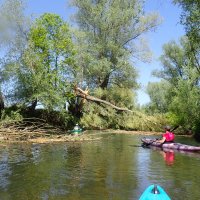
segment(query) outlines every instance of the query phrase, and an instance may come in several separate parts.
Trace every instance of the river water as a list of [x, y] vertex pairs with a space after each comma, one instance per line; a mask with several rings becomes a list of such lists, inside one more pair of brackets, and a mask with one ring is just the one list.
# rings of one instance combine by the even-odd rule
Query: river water
[[[139, 135], [117, 134], [103, 134], [92, 132], [102, 139], [79, 143], [62, 143], [40, 144], [12, 144], [0, 146], [0, 200], [137, 200], [146, 187], [152, 184], [157, 184], [163, 187], [164, 189], [173, 200], [200, 200], [200, 153], [193, 153], [169, 152], [165, 153], [157, 149], [146, 149], [139, 147], [140, 141], [143, 136]], [[175, 139], [182, 142], [196, 144], [191, 139], [178, 137]]]

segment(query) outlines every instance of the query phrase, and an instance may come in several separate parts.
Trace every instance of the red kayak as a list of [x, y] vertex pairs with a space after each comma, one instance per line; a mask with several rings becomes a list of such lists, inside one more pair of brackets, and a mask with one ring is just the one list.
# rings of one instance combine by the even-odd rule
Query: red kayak
[[154, 146], [167, 149], [171, 149], [183, 151], [200, 151], [200, 146], [195, 146], [189, 145], [178, 143], [162, 143], [164, 144], [156, 142], [156, 139], [142, 138], [141, 140], [143, 144], [141, 145], [145, 147], [152, 146]]

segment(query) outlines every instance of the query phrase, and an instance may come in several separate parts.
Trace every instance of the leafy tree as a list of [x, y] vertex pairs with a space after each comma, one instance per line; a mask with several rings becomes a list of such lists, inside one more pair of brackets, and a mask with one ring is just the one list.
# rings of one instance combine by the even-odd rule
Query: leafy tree
[[27, 101], [33, 100], [36, 102], [38, 99], [46, 108], [51, 109], [57, 107], [63, 107], [64, 103], [66, 100], [66, 90], [69, 85], [70, 80], [73, 76], [74, 71], [73, 70], [73, 57], [75, 53], [73, 49], [73, 45], [68, 25], [57, 15], [51, 14], [46, 13], [36, 20], [36, 21], [31, 28], [28, 37], [28, 45], [25, 53], [24, 51], [22, 62], [24, 66], [20, 68], [19, 79], [20, 77], [20, 92], [22, 93], [22, 97], [26, 98]]
[[[108, 101], [119, 107], [126, 107], [130, 109], [134, 108], [134, 103], [135, 95], [134, 90], [138, 89], [138, 85], [136, 81], [137, 76], [137, 72], [133, 64], [133, 59], [139, 59], [143, 61], [148, 61], [150, 56], [147, 46], [143, 40], [142, 35], [149, 31], [154, 30], [160, 22], [157, 14], [153, 13], [146, 15], [143, 10], [143, 1], [128, 0], [124, 1], [118, 0], [100, 0], [102, 1], [94, 0], [73, 0], [71, 4], [77, 8], [77, 12], [75, 15], [75, 21], [77, 22], [79, 29], [77, 36], [77, 44], [78, 44], [76, 60], [80, 68], [77, 74], [77, 79], [82, 86], [88, 86], [91, 94]], [[83, 111], [85, 114], [81, 120], [86, 127], [89, 124], [94, 123], [96, 128], [103, 128], [107, 127], [114, 128], [124, 128], [131, 127], [131, 125], [122, 125], [122, 121], [128, 120], [125, 114], [116, 111], [112, 111], [107, 106], [103, 107], [98, 105], [86, 105]], [[121, 119], [122, 120], [116, 120], [116, 116]]]
[[27, 33], [29, 29], [30, 25], [30, 18], [27, 16], [25, 16], [26, 1], [24, 0], [1, 0], [0, 3], [0, 41], [1, 45], [0, 46], [1, 48], [6, 47], [2, 45], [10, 46], [9, 50], [12, 46], [12, 51], [15, 50], [15, 54], [17, 52], [24, 47], [27, 37]]
[[166, 81], [163, 81], [154, 83], [149, 82], [147, 88], [147, 92], [150, 98], [150, 103], [145, 107], [147, 107], [146, 110], [147, 112], [152, 114], [157, 113], [166, 113], [168, 110], [169, 105], [171, 98], [171, 84], [168, 82]]
[[137, 73], [130, 61], [130, 57], [133, 56], [139, 58], [145, 57], [147, 59], [144, 54], [144, 49], [140, 49], [137, 45], [141, 35], [155, 28], [159, 24], [158, 16], [155, 14], [144, 15], [142, 1], [129, 0], [123, 1], [119, 0], [111, 1], [104, 0], [100, 1], [84, 0], [73, 0], [72, 4], [78, 8], [78, 10], [75, 18], [82, 32], [78, 37], [79, 51], [77, 60], [80, 65], [80, 77], [82, 77], [82, 82], [92, 88], [100, 88], [104, 90], [112, 87], [116, 88], [131, 89], [136, 89], [138, 86], [136, 82]]
[[170, 105], [169, 110], [170, 110], [170, 114], [172, 114], [174, 119], [170, 119], [176, 124], [182, 125], [187, 130], [191, 129], [196, 132], [196, 125], [199, 124], [200, 116], [199, 108], [200, 104], [200, 97], [199, 99], [200, 93], [200, 88], [196, 86], [193, 86], [193, 83], [189, 80], [191, 79], [185, 80], [180, 79], [177, 83], [177, 88], [174, 90], [175, 94]]
[[172, 41], [164, 45], [163, 46], [163, 54], [160, 58], [161, 62], [163, 66], [163, 69], [158, 71], [159, 70], [154, 71], [153, 74], [154, 75], [157, 77], [165, 79], [165, 80], [170, 82], [174, 86], [176, 86], [178, 78], [183, 78], [183, 68], [184, 64], [186, 64], [188, 59], [185, 52], [184, 51], [183, 47], [185, 42], [183, 38], [180, 42], [182, 44], [180, 45], [178, 44], [174, 41]]
[[160, 78], [164, 79], [168, 81], [175, 87], [177, 87], [177, 82], [180, 78], [181, 79], [185, 80], [190, 78], [191, 74], [187, 73], [185, 73], [187, 69], [194, 68], [191, 72], [196, 74], [196, 78], [194, 79], [193, 77], [193, 85], [198, 85], [199, 81], [199, 73], [198, 68], [195, 67], [195, 58], [189, 54], [188, 53], [190, 46], [187, 37], [182, 37], [180, 40], [180, 44], [178, 44], [174, 41], [172, 41], [164, 45], [163, 48], [164, 53], [163, 54], [160, 58], [163, 68], [162, 70], [157, 70], [153, 72], [153, 75]]
[[198, 69], [198, 73], [200, 73], [200, 25], [199, 21], [200, 17], [200, 1], [198, 0], [174, 0], [174, 4], [175, 3], [181, 6], [183, 10], [181, 16], [181, 24], [183, 24], [185, 26], [186, 34], [189, 40], [190, 48], [188, 52], [192, 58], [193, 56], [194, 58], [195, 64], [194, 66]]
[[[168, 97], [168, 102], [167, 115], [170, 120], [173, 124], [178, 124], [188, 129], [191, 128], [195, 131], [196, 124], [199, 120], [199, 114], [198, 109], [200, 102], [199, 94], [200, 90], [199, 83], [199, 74], [198, 70], [195, 66], [195, 61], [194, 57], [187, 53], [190, 47], [190, 43], [186, 37], [180, 40], [180, 45], [172, 41], [165, 45], [164, 46], [164, 52], [161, 57], [161, 61], [163, 65], [163, 69], [153, 73], [163, 79], [167, 81], [171, 86], [169, 91], [168, 89], [164, 92], [170, 91]], [[154, 92], [156, 89], [154, 86], [153, 88]], [[158, 106], [155, 107], [158, 109]], [[152, 103], [156, 101], [154, 100]]]
[[29, 17], [25, 16], [25, 1], [21, 0], [2, 0], [0, 3], [0, 50], [1, 54], [0, 63], [0, 81], [2, 88], [3, 93], [4, 91], [5, 101], [11, 103], [13, 103], [14, 98], [16, 94], [14, 88], [13, 90], [13, 85], [15, 85], [17, 81], [17, 72], [16, 68], [18, 68], [22, 55], [27, 44], [27, 35], [29, 31], [30, 25], [30, 21]]
[[171, 103], [169, 104], [169, 108], [168, 117], [174, 122], [182, 125], [187, 128], [192, 128], [194, 132], [199, 132], [200, 128], [198, 107], [200, 102], [199, 93], [200, 89], [199, 86], [200, 64], [199, 65], [200, 55], [200, 26], [199, 22], [200, 14], [200, 2], [197, 0], [174, 0], [174, 2], [182, 7], [182, 12], [180, 21], [185, 27], [187, 37], [181, 39], [180, 45], [178, 45], [174, 42], [170, 42], [164, 46], [164, 53], [161, 59], [163, 66], [163, 70], [159, 72], [154, 73], [159, 77], [164, 79], [170, 82], [173, 86], [171, 90], [172, 94]]
[[[68, 25], [57, 15], [48, 13], [43, 15], [34, 22], [27, 34], [27, 40], [23, 47], [19, 52], [19, 56], [13, 48], [11, 48], [4, 62], [3, 74], [7, 75], [8, 79], [11, 83], [14, 99], [17, 101], [31, 105], [32, 110], [34, 110], [39, 100], [42, 105], [50, 110], [54, 108], [63, 108], [66, 100], [66, 90], [69, 89], [69, 83], [75, 72], [73, 68], [74, 64], [73, 57], [75, 53], [72, 42], [71, 36]], [[16, 45], [11, 46], [17, 49]], [[13, 58], [13, 53], [16, 56]]]

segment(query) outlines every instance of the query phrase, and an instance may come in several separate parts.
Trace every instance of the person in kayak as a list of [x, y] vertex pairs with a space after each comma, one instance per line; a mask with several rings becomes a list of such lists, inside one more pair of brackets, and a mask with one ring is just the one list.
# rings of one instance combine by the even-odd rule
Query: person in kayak
[[169, 143], [174, 142], [174, 140], [175, 136], [173, 132], [170, 131], [171, 127], [170, 129], [170, 126], [165, 126], [165, 132], [162, 136], [162, 139], [158, 140], [156, 140], [156, 143], [163, 143], [161, 144], [165, 143]]
[[76, 124], [73, 130], [79, 130], [80, 128], [78, 124]]

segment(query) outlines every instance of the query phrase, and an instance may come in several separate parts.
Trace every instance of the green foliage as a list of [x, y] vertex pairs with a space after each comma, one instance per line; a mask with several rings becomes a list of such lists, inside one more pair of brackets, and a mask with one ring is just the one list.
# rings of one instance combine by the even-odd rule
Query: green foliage
[[[133, 90], [138, 89], [137, 79], [137, 72], [132, 62], [134, 58], [144, 61], [149, 61], [150, 57], [150, 53], [142, 37], [144, 33], [155, 29], [160, 22], [158, 15], [154, 13], [145, 14], [143, 10], [143, 0], [113, 0], [109, 1], [105, 0], [100, 1], [86, 0], [74, 0], [73, 3], [77, 8], [76, 21], [80, 27], [77, 35], [72, 35], [67, 23], [61, 19], [59, 15], [47, 13], [42, 15], [30, 24], [29, 17], [25, 17], [25, 1], [21, 0], [3, 0], [0, 10], [0, 16], [2, 23], [0, 23], [0, 36], [4, 37], [3, 42], [1, 39], [1, 45], [5, 44], [9, 48], [3, 60], [1, 60], [2, 68], [2, 75], [1, 80], [6, 86], [9, 85], [6, 96], [7, 102], [9, 96], [12, 103], [17, 102], [26, 107], [30, 107], [34, 109], [24, 109], [7, 113], [7, 110], [3, 112], [2, 119], [7, 120], [21, 120], [27, 116], [38, 117], [53, 125], [58, 125], [64, 129], [71, 128], [78, 119], [65, 111], [63, 110], [66, 99], [69, 104], [75, 104], [75, 97], [72, 93], [71, 83], [76, 82], [82, 86], [89, 86], [91, 94], [109, 102], [119, 107], [126, 107], [132, 110], [135, 110], [135, 94]], [[81, 125], [87, 128], [103, 129], [108, 128], [132, 130], [156, 130], [161, 120], [154, 116], [147, 116], [138, 112], [129, 113], [119, 112], [108, 106], [102, 104], [98, 105], [90, 102], [84, 108], [81, 120]], [[34, 110], [35, 106], [38, 101], [44, 106], [44, 110]], [[162, 99], [160, 110], [165, 110], [166, 102]], [[75, 40], [76, 46], [73, 45]]]
[[114, 129], [130, 130], [141, 131], [161, 131], [163, 126], [167, 124], [167, 122], [166, 117], [160, 114], [150, 116], [137, 111], [131, 112], [118, 112], [110, 107], [108, 106], [104, 106], [91, 103], [87, 103], [84, 107], [84, 114], [80, 121], [81, 125], [87, 129], [109, 129], [107, 128]]
[[[199, 80], [200, 82], [198, 65], [195, 59], [199, 56], [188, 52], [192, 51], [191, 47], [190, 42], [186, 36], [180, 40], [180, 45], [174, 42], [170, 42], [164, 46], [164, 52], [161, 57], [161, 61], [163, 65], [163, 69], [160, 71], [153, 74], [167, 81], [169, 86], [167, 89], [167, 83], [163, 90], [166, 95], [162, 95], [167, 99], [168, 106], [166, 103], [166, 109], [161, 112], [166, 113], [167, 120], [174, 125], [180, 124], [186, 130], [190, 130], [191, 128], [194, 132], [200, 118], [199, 106], [200, 104], [200, 93]], [[152, 91], [153, 96], [159, 96], [159, 89], [158, 91], [154, 85]], [[151, 105], [154, 103], [155, 109], [159, 109], [158, 104], [155, 104], [156, 100], [152, 99]]]
[[[4, 74], [8, 74], [9, 80], [13, 83], [13, 95], [16, 100], [27, 104], [31, 104], [35, 101], [39, 101], [47, 110], [58, 109], [63, 109], [67, 96], [67, 91], [69, 94], [70, 88], [70, 78], [73, 78], [74, 55], [75, 53], [68, 25], [57, 15], [46, 13], [36, 20], [30, 29], [30, 31], [27, 35], [27, 43], [24, 47], [23, 52], [17, 60], [12, 60], [12, 55], [7, 54], [8, 58], [4, 64]], [[14, 82], [12, 78], [15, 78]]]
[[[25, 4], [26, 0], [4, 0], [0, 1], [0, 47], [4, 48], [4, 45], [10, 48], [11, 46], [12, 51], [10, 51], [11, 54], [14, 50], [16, 54], [23, 49], [24, 46], [26, 42], [26, 34], [29, 28], [30, 22], [30, 18], [24, 14], [24, 13], [26, 6]], [[19, 55], [14, 55], [17, 56]]]
[[145, 109], [147, 113], [152, 113], [150, 114], [157, 113], [165, 113], [169, 110], [168, 109], [171, 98], [171, 84], [170, 84], [166, 81], [160, 81], [162, 82], [152, 83], [148, 83], [147, 90], [148, 95], [149, 95], [151, 101], [150, 102], [146, 107]]
[[174, 2], [182, 7], [182, 12], [180, 21], [182, 25], [184, 25], [189, 42], [188, 44], [189, 48], [185, 49], [187, 50], [187, 53], [193, 62], [193, 67], [196, 67], [197, 71], [198, 69], [198, 74], [200, 74], [200, 25], [199, 21], [200, 17], [200, 1], [198, 0], [192, 0], [194, 1], [188, 0], [174, 0]]
[[108, 110], [110, 109], [103, 108], [100, 106], [96, 104], [86, 104], [84, 107], [84, 114], [80, 121], [82, 126], [86, 128], [87, 129], [105, 129], [109, 127], [109, 121], [112, 119], [110, 118], [113, 114], [113, 109]]
[[47, 123], [54, 126], [64, 130], [72, 129], [74, 127], [75, 123], [75, 118], [69, 113], [63, 110], [61, 111], [52, 110], [50, 111], [43, 109], [38, 109], [33, 113], [24, 113], [24, 116], [29, 117], [33, 117], [37, 119], [41, 119]]
[[186, 46], [188, 46], [188, 41], [186, 37], [184, 37], [180, 39], [180, 44], [178, 44], [174, 41], [171, 41], [163, 46], [163, 55], [161, 55], [160, 59], [163, 66], [163, 69], [159, 71], [154, 71], [153, 74], [157, 77], [161, 78], [169, 82], [175, 87], [179, 78], [184, 78], [183, 69], [190, 61], [190, 60], [188, 57], [187, 50]]
[[137, 73], [135, 69], [129, 61], [130, 56], [139, 57], [141, 58], [144, 55], [141, 50], [137, 48], [138, 40], [142, 34], [155, 28], [159, 24], [158, 16], [155, 14], [144, 15], [142, 7], [143, 6], [142, 1], [137, 1], [133, 0], [129, 1], [123, 1], [119, 0], [111, 1], [74, 0], [73, 5], [77, 7], [78, 11], [76, 15], [76, 20], [81, 30], [84, 34], [79, 35], [78, 52], [77, 62], [81, 65], [81, 69], [83, 81], [91, 88], [100, 88], [105, 89], [116, 86], [123, 88], [134, 89], [138, 88], [136, 81]]
[[24, 125], [29, 126], [30, 126], [30, 122], [32, 122], [36, 124], [38, 123], [38, 127], [41, 126], [41, 129], [44, 124], [44, 123], [55, 127], [59, 127], [60, 129], [65, 130], [71, 129], [74, 127], [75, 123], [74, 123], [76, 119], [69, 113], [65, 111], [50, 111], [42, 109], [36, 109], [34, 113], [30, 112], [25, 108], [21, 106], [11, 106], [13, 107], [5, 108], [2, 113], [0, 122], [0, 126], [7, 126], [15, 124], [16, 125], [22, 123], [21, 129]]
[[180, 118], [181, 116], [176, 112], [177, 113], [171, 112], [167, 112], [165, 115], [166, 118], [168, 122], [167, 124], [171, 124], [172, 126], [176, 126], [178, 123], [180, 126], [181, 119]]
[[21, 109], [19, 108], [13, 110], [13, 107], [9, 108], [7, 108], [2, 111], [1, 119], [0, 124], [1, 125], [9, 124], [13, 122], [18, 122], [23, 120], [23, 116], [21, 114]]
[[29, 30], [30, 24], [30, 17], [25, 16], [25, 0], [2, 0], [0, 3], [0, 49], [1, 53], [0, 58], [0, 81], [1, 85], [6, 87], [6, 93], [4, 94], [7, 98], [6, 99], [9, 103], [9, 100], [13, 102], [13, 98], [15, 97], [15, 93], [13, 87], [15, 85], [17, 77], [17, 69], [20, 64], [20, 58], [24, 51], [24, 47], [26, 46], [27, 42], [27, 34]]
[[[90, 89], [90, 94], [99, 98], [107, 101], [119, 107], [126, 107], [130, 109], [135, 108], [135, 94], [133, 91], [139, 87], [136, 81], [137, 76], [137, 72], [131, 61], [133, 57], [138, 59], [148, 61], [150, 53], [142, 37], [143, 34], [154, 29], [160, 22], [158, 15], [154, 13], [148, 14], [144, 14], [143, 9], [143, 1], [138, 0], [124, 1], [119, 0], [111, 1], [73, 0], [72, 3], [77, 9], [76, 17], [76, 21], [79, 27], [79, 31], [76, 38], [78, 42], [76, 60], [80, 69], [77, 75], [78, 79], [82, 84], [87, 85]], [[127, 119], [123, 113], [119, 114], [116, 110], [107, 106], [99, 105], [88, 105], [84, 108], [83, 117], [81, 120], [82, 124], [87, 127], [91, 126], [95, 128], [125, 128], [129, 129], [130, 125], [126, 124], [122, 125]]]
[[182, 125], [188, 128], [194, 128], [192, 127], [196, 125], [195, 124], [200, 118], [199, 105], [200, 107], [200, 97], [199, 99], [200, 94], [200, 90], [198, 87], [194, 86], [191, 86], [188, 82], [190, 81], [180, 80], [178, 83], [178, 89], [175, 90], [176, 94], [170, 106], [170, 108], [171, 112], [175, 113], [176, 116], [178, 116], [178, 124]]
[[200, 43], [200, 26], [199, 22], [200, 14], [200, 1], [198, 0], [174, 0], [174, 4], [175, 3], [181, 6], [182, 8], [181, 22], [185, 27], [187, 35], [188, 36], [192, 46], [197, 50], [196, 48], [200, 48], [198, 44]]
[[[73, 46], [68, 26], [58, 15], [52, 14], [45, 14], [40, 17], [32, 27], [29, 36], [29, 41], [28, 54], [25, 54], [24, 61], [29, 76], [22, 74], [23, 85], [33, 87], [28, 89], [30, 95], [31, 92], [31, 96], [28, 96], [29, 100], [37, 99], [48, 109], [60, 107], [61, 108], [64, 104], [65, 101], [64, 96], [67, 86], [67, 76], [70, 76], [73, 62], [72, 58], [74, 54], [73, 50]], [[36, 58], [32, 60], [32, 54]]]
[[135, 101], [134, 103], [135, 96], [133, 91], [129, 89], [125, 88], [121, 88], [116, 86], [112, 87], [111, 87], [106, 90], [104, 89], [98, 88], [93, 91], [93, 95], [97, 97], [105, 100], [119, 107], [127, 107], [131, 109], [131, 108], [135, 107]]

